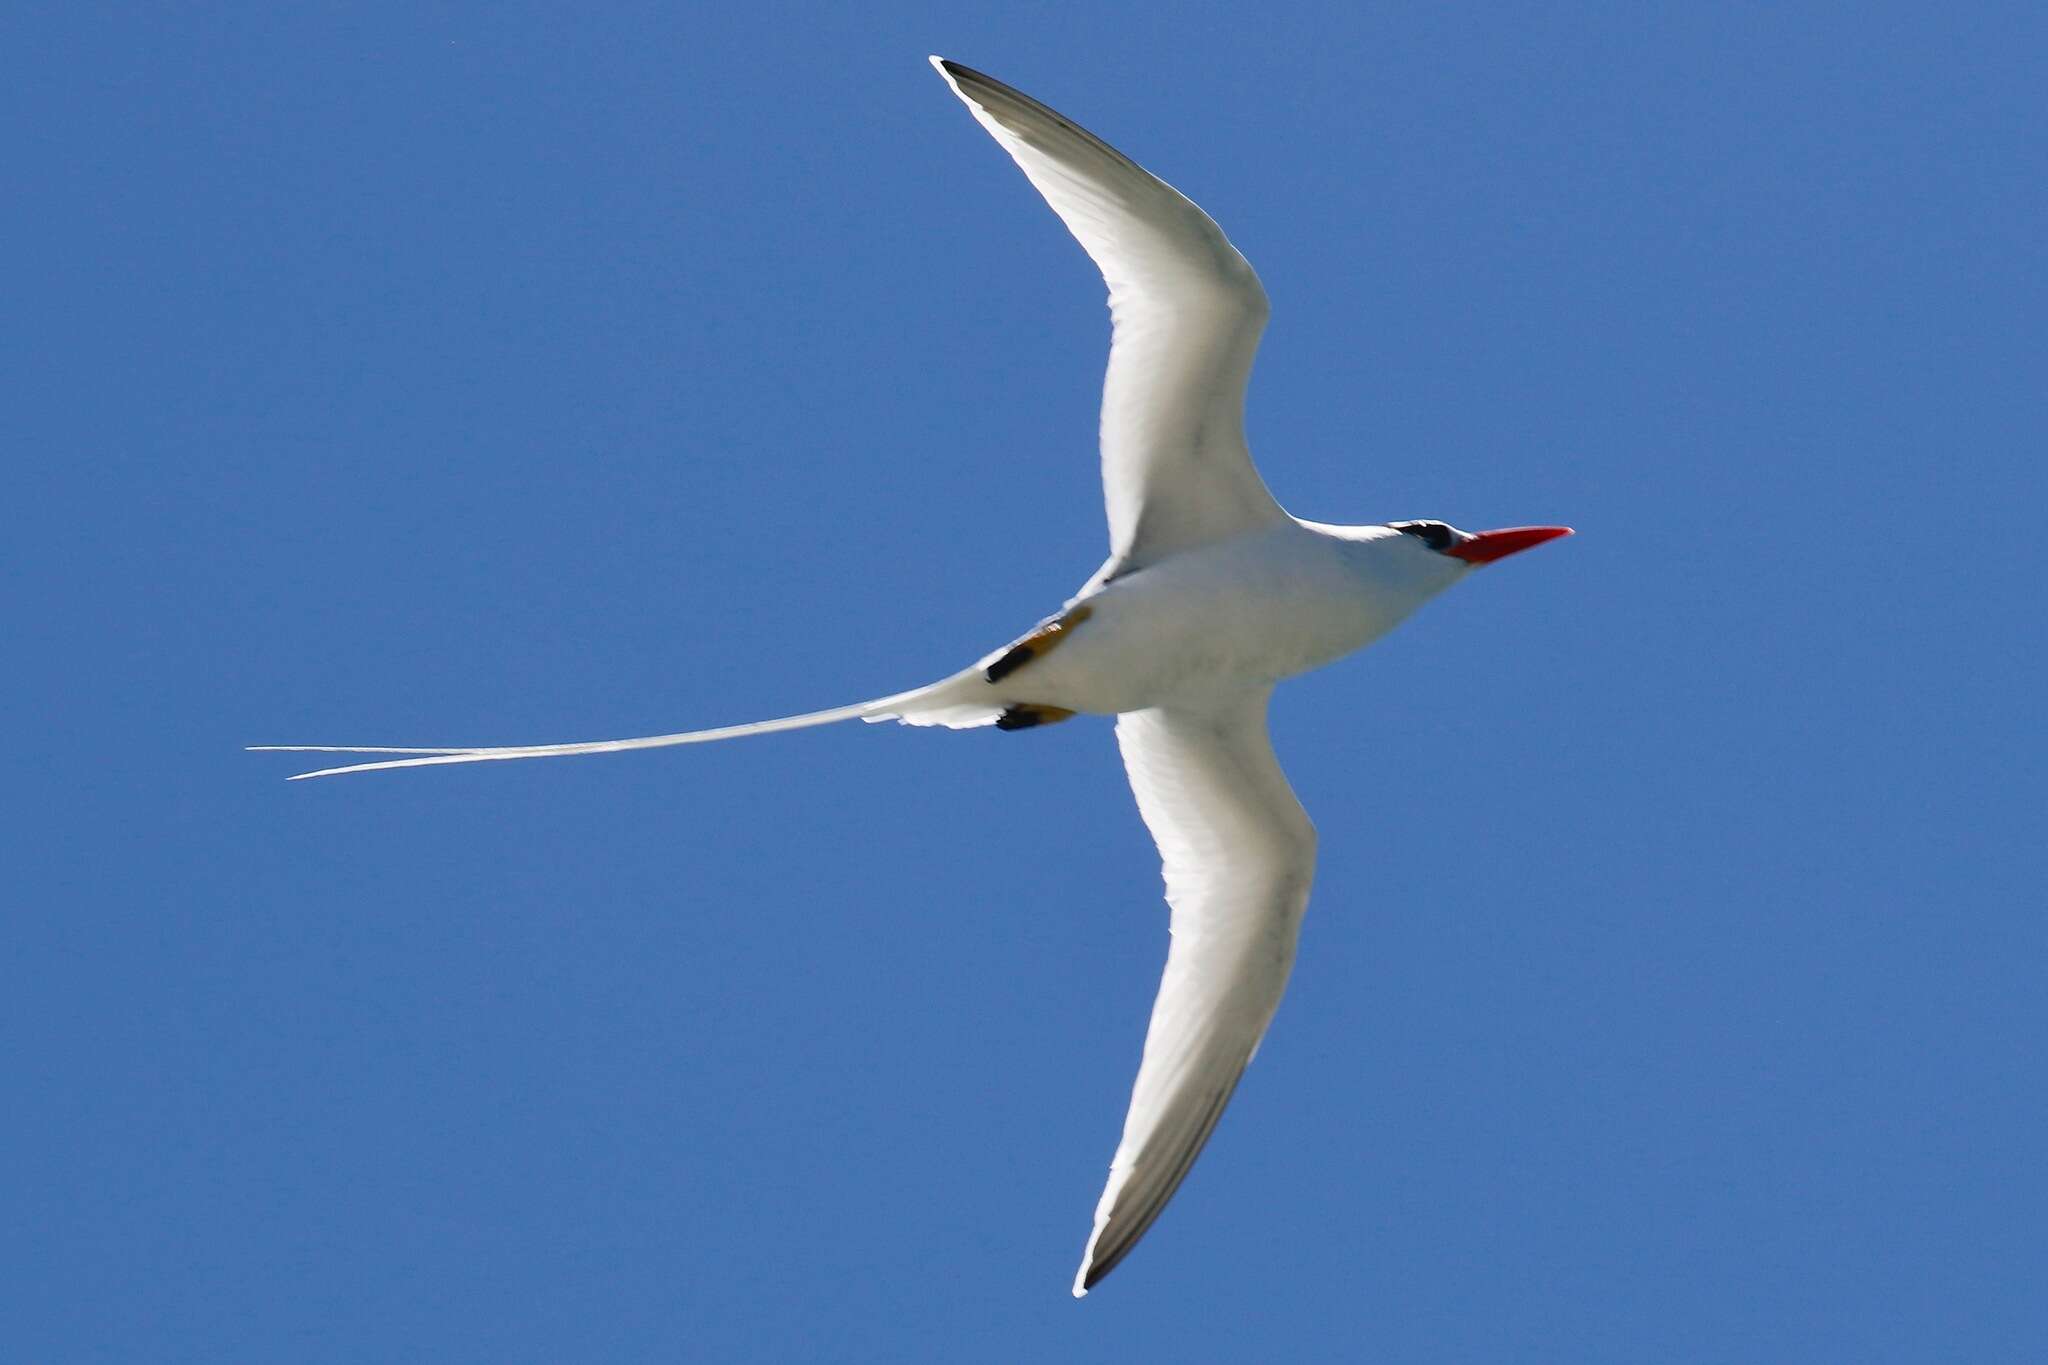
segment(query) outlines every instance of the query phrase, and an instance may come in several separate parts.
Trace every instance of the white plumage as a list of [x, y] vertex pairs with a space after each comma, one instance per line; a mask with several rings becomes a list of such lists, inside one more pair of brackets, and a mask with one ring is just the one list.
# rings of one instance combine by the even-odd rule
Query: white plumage
[[1340, 526], [1294, 520], [1276, 504], [1251, 463], [1243, 432], [1244, 391], [1269, 304], [1254, 271], [1201, 209], [1102, 141], [1030, 98], [971, 69], [934, 57], [933, 64], [982, 125], [1008, 151], [1104, 274], [1114, 328], [1101, 417], [1101, 453], [1111, 555], [1064, 609], [1021, 640], [930, 686], [846, 707], [744, 725], [622, 740], [517, 747], [260, 746], [291, 751], [400, 755], [298, 776], [663, 748], [859, 719], [933, 725], [1026, 727], [1083, 712], [1112, 715], [1133, 793], [1161, 856], [1173, 937], [1123, 1130], [1073, 1289], [1077, 1297], [1110, 1271], [1149, 1229], [1200, 1153], [1272, 1019], [1290, 973], [1314, 870], [1316, 834], [1274, 758], [1265, 717], [1273, 684], [1368, 644], [1471, 569], [1569, 531], [1554, 526], [1469, 534], [1436, 522]]

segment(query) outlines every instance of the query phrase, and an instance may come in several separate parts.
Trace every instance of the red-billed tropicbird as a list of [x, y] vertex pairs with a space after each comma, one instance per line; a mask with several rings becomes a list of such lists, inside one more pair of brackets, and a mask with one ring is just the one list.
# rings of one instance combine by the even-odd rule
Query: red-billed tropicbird
[[1253, 269], [1198, 206], [1087, 131], [1022, 93], [963, 65], [932, 57], [946, 83], [1016, 162], [1098, 266], [1107, 284], [1114, 330], [1101, 411], [1100, 446], [1111, 543], [1109, 558], [1055, 617], [966, 670], [925, 687], [838, 709], [715, 729], [610, 741], [515, 747], [260, 746], [266, 750], [413, 755], [300, 774], [304, 778], [383, 769], [624, 751], [712, 741], [854, 720], [1018, 730], [1086, 714], [1111, 715], [1138, 807], [1159, 848], [1171, 918], [1171, 944], [1124, 1127], [1072, 1292], [1079, 1297], [1118, 1264], [1157, 1218], [1200, 1152], [1272, 1019], [1290, 972], [1314, 868], [1317, 835], [1274, 758], [1265, 716], [1273, 685], [1365, 646], [1474, 569], [1571, 531], [1544, 525], [1471, 533], [1431, 520], [1348, 526], [1303, 521], [1282, 511], [1253, 467], [1243, 433], [1243, 396], [1269, 304]]

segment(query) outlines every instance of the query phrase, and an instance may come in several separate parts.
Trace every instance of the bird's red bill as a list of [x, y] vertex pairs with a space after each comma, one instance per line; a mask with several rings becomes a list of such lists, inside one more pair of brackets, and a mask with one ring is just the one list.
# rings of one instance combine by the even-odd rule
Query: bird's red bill
[[1573, 534], [1572, 528], [1557, 526], [1530, 526], [1500, 529], [1477, 533], [1462, 543], [1449, 547], [1443, 553], [1477, 564], [1490, 563], [1547, 541]]

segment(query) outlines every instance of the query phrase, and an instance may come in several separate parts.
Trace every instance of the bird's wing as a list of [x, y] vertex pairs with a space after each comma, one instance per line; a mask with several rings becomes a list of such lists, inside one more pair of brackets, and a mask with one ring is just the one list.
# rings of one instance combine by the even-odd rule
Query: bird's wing
[[1250, 265], [1199, 207], [1099, 139], [1035, 100], [970, 68], [933, 56], [932, 62], [979, 121], [1011, 155], [1098, 266], [1108, 286], [1113, 335], [1100, 421], [1103, 477], [1111, 538], [1111, 574], [1134, 570], [1180, 551], [1287, 519], [1252, 466], [1243, 431], [1243, 403], [1252, 360], [1269, 311], [1266, 296]]
[[1079, 1297], [1118, 1264], [1155, 1220], [1199, 1154], [1275, 1012], [1291, 969], [1314, 868], [1316, 835], [1274, 757], [1266, 730], [1268, 686], [1199, 708], [1161, 708], [1120, 715], [1116, 732], [1141, 814], [1159, 847], [1171, 917], [1171, 944], [1121, 1139], [1074, 1288]]

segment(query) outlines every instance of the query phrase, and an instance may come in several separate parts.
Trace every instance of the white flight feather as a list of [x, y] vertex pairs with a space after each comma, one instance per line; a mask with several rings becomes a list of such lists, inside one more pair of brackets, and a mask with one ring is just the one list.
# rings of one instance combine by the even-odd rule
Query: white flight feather
[[1254, 271], [1211, 219], [1183, 195], [1059, 113], [981, 73], [935, 56], [930, 60], [982, 125], [1012, 157], [1093, 260], [1107, 283], [1114, 330], [1101, 411], [1102, 476], [1111, 535], [1110, 573], [1133, 571], [1171, 555], [1287, 519], [1253, 467], [1243, 433], [1243, 398], [1269, 303]]
[[1124, 1126], [1074, 1288], [1078, 1298], [1127, 1254], [1169, 1201], [1197, 1157], [1271, 1021], [1291, 971], [1314, 869], [1316, 834], [1273, 755], [1265, 722], [1271, 686], [1216, 698], [1210, 703], [1125, 713], [1117, 721], [1117, 736], [1142, 817], [1159, 847], [1171, 917], [1171, 943]]

